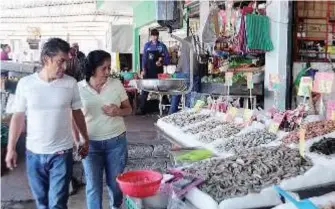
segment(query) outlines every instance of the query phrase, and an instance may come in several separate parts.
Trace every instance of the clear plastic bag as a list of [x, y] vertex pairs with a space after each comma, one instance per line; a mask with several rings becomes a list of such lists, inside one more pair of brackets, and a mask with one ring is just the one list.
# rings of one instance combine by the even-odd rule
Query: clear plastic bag
[[196, 209], [196, 208], [187, 202], [183, 201], [174, 195], [170, 198], [169, 203], [167, 209]]

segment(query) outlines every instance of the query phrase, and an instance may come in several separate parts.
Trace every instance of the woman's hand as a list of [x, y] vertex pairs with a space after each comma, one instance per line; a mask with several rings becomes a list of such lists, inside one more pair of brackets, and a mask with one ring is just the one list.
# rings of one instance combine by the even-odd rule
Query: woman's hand
[[78, 153], [81, 157], [83, 159], [88, 155], [89, 149], [89, 141], [87, 140], [85, 140], [81, 142], [80, 143], [78, 147]]
[[115, 117], [120, 116], [120, 108], [114, 104], [109, 104], [111, 105], [104, 105], [102, 108], [103, 112], [107, 115], [111, 117]]

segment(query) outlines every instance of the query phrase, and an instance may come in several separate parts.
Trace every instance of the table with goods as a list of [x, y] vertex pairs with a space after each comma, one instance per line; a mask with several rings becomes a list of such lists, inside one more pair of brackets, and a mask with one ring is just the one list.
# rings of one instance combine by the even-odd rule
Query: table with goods
[[248, 109], [229, 107], [224, 111], [219, 108], [212, 108], [209, 104], [209, 108], [195, 108], [164, 117], [158, 120], [156, 124], [159, 134], [180, 149], [171, 150], [174, 169], [180, 171], [183, 175], [201, 179], [204, 181], [187, 192], [185, 198], [198, 208], [271, 208], [275, 206], [286, 208], [282, 197], [275, 188], [276, 185], [293, 196], [302, 200], [319, 196], [323, 201], [314, 203], [319, 207], [330, 207], [335, 187], [335, 121], [307, 115], [307, 106], [301, 105], [294, 110], [288, 110], [282, 113], [274, 108], [267, 111], [255, 109]]

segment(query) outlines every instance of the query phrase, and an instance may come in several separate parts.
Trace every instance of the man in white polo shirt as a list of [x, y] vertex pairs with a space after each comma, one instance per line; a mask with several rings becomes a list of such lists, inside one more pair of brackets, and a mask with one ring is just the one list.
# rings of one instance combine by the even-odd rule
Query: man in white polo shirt
[[21, 79], [18, 84], [16, 92], [15, 105], [15, 112], [11, 121], [9, 134], [8, 151], [6, 158], [7, 166], [12, 170], [16, 165], [17, 161], [16, 144], [24, 126], [25, 112], [27, 115], [27, 129], [26, 154], [27, 174], [30, 186], [36, 202], [38, 209], [66, 209], [69, 192], [69, 185], [72, 173], [72, 154], [73, 142], [71, 120], [73, 119], [83, 138], [83, 147], [80, 153], [83, 157], [87, 155], [88, 149], [88, 135], [84, 117], [81, 110], [82, 106], [77, 84], [75, 79], [64, 74], [70, 48], [69, 44], [62, 39], [52, 38], [47, 41], [44, 45], [41, 54], [41, 60], [43, 67], [41, 71]]

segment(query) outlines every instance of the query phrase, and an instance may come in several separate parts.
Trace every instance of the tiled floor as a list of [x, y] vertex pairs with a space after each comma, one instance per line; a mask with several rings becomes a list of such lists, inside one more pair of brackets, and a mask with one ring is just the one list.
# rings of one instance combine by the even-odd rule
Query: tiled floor
[[[131, 116], [126, 119], [127, 131], [127, 135], [129, 143], [129, 159], [127, 169], [138, 169], [145, 168], [161, 170], [165, 170], [169, 162], [168, 153], [169, 146], [167, 142], [157, 139], [154, 124], [157, 120], [157, 116]], [[11, 172], [1, 178], [1, 209], [34, 209], [35, 207], [31, 193], [29, 189], [25, 172], [25, 166], [24, 159], [22, 156], [17, 169]], [[78, 192], [70, 197], [69, 204], [69, 209], [85, 209], [85, 194], [84, 187], [81, 187]], [[107, 191], [105, 191], [104, 204], [104, 208], [108, 208], [107, 196]]]

